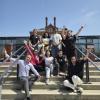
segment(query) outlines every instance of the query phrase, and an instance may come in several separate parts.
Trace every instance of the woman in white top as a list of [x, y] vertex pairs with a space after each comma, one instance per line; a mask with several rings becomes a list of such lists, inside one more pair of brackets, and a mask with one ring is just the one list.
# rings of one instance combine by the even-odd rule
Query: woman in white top
[[51, 55], [50, 51], [48, 50], [47, 49], [45, 56], [45, 65], [46, 77], [46, 84], [48, 84], [50, 76], [51, 75], [52, 77], [53, 73], [53, 69], [54, 65], [53, 67], [53, 61], [54, 59]]

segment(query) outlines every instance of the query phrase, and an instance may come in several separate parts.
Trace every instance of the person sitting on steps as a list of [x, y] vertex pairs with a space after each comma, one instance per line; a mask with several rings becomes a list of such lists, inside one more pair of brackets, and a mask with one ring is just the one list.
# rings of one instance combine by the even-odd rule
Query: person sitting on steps
[[65, 87], [69, 87], [70, 88], [75, 92], [80, 92], [80, 93], [84, 90], [80, 87], [78, 86], [81, 85], [83, 83], [82, 79], [83, 79], [84, 65], [84, 64], [87, 60], [88, 59], [88, 55], [86, 55], [83, 59], [79, 60], [78, 61], [74, 55], [71, 59], [71, 62], [68, 66], [68, 74], [66, 78], [66, 81], [65, 79], [63, 83]]
[[[25, 60], [19, 60], [18, 59], [17, 64], [19, 64], [19, 76], [18, 74], [20, 82], [24, 87], [25, 92], [26, 96], [26, 98], [27, 100], [31, 100], [30, 97], [29, 88], [30, 90], [32, 86], [34, 81], [35, 81], [40, 78], [40, 75], [39, 74], [32, 64], [30, 63], [31, 57], [30, 55], [26, 55], [26, 56]], [[36, 77], [34, 79], [33, 76], [29, 77], [29, 73], [30, 69], [31, 69], [33, 73], [34, 73]], [[5, 49], [5, 57], [8, 58], [9, 58], [9, 56], [6, 51]], [[14, 62], [17, 60], [14, 58], [10, 58], [10, 61]]]

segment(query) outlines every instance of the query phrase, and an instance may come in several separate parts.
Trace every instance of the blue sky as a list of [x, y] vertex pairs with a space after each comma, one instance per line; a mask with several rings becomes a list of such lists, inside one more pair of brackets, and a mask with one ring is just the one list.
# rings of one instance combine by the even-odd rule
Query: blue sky
[[47, 15], [49, 22], [49, 23], [53, 23], [53, 17], [56, 16], [57, 20], [57, 26], [61, 28], [64, 26], [74, 31], [74, 32], [78, 32], [77, 31], [81, 25], [85, 25], [84, 29], [83, 30], [80, 35], [100, 35], [100, 0], [0, 0], [0, 36], [29, 36], [29, 31], [33, 30], [33, 28], [41, 28], [45, 27], [45, 18]]

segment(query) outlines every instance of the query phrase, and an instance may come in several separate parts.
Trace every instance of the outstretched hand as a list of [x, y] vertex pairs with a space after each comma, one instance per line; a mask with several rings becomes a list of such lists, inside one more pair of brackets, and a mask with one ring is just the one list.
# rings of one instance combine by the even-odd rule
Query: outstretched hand
[[5, 48], [4, 49], [4, 54], [7, 54], [7, 52]]
[[27, 41], [26, 40], [23, 41], [25, 45], [26, 43], [27, 45]]
[[38, 76], [38, 80], [40, 80], [41, 76], [39, 74]]

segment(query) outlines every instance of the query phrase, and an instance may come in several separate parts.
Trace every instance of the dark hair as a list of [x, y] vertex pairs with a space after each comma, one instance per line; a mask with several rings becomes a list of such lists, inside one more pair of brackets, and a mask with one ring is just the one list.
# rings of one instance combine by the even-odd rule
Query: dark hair
[[63, 52], [62, 48], [61, 50], [60, 48], [58, 52], [62, 51]]
[[66, 28], [64, 28], [64, 30], [69, 30]]
[[47, 52], [49, 51], [50, 52], [50, 56], [52, 56], [51, 51], [50, 50], [46, 50], [45, 55], [47, 58]]

